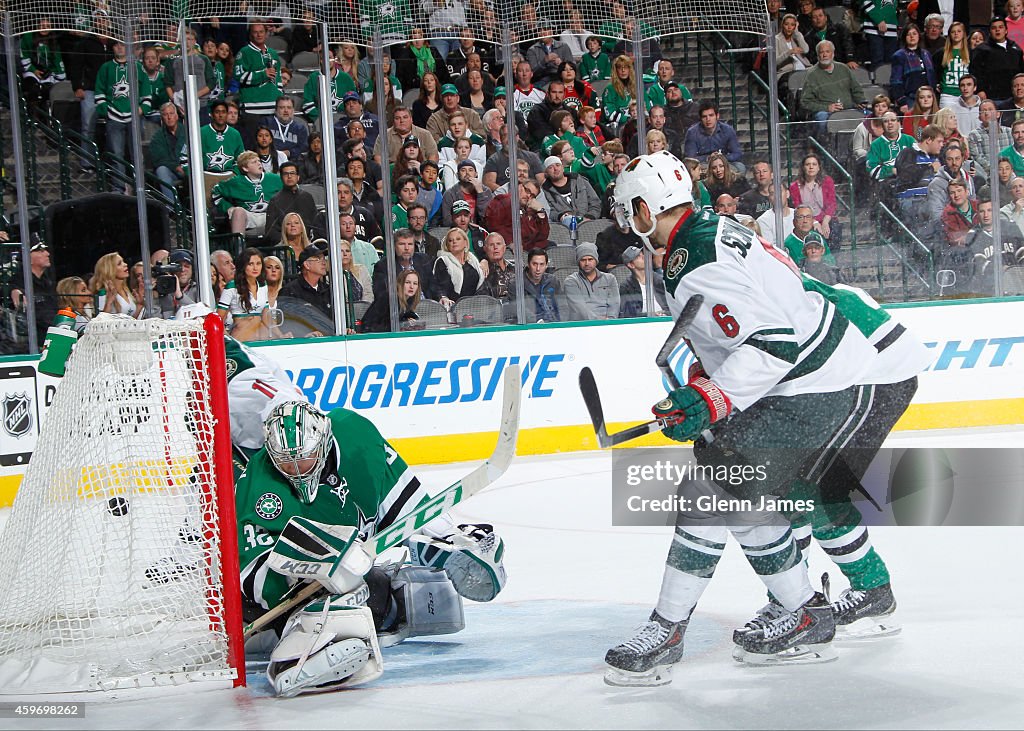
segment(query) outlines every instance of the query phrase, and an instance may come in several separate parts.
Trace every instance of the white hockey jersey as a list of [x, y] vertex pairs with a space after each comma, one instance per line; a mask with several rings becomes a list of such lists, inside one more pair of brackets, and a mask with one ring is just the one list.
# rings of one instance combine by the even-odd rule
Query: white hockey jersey
[[233, 338], [225, 336], [228, 385], [228, 396], [232, 444], [248, 449], [258, 449], [264, 445], [264, 420], [273, 408], [280, 403], [288, 401], [308, 401], [304, 393], [290, 381], [286, 373], [276, 362], [245, 346]]

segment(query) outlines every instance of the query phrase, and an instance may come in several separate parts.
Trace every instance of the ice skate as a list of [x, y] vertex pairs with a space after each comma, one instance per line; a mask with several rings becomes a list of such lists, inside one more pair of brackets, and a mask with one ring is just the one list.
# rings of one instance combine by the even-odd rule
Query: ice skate
[[764, 628], [770, 622], [781, 617], [787, 613], [784, 607], [773, 599], [770, 599], [769, 603], [760, 609], [758, 611], [753, 618], [746, 623], [744, 627], [734, 630], [733, 637], [733, 642], [739, 644], [739, 637], [748, 632]]
[[835, 619], [836, 629], [836, 640], [853, 640], [872, 639], [895, 635], [901, 631], [901, 626], [893, 618], [897, 606], [890, 584], [886, 584], [869, 590], [847, 590], [831, 605]]
[[608, 685], [628, 687], [633, 686], [654, 686], [665, 685], [671, 682], [671, 668], [683, 655], [683, 642], [687, 621], [669, 622], [654, 611], [648, 622], [639, 627], [633, 638], [609, 650], [604, 658], [608, 666], [604, 679]]
[[832, 613], [832, 608], [824, 594], [816, 592], [812, 598], [796, 611], [787, 613], [758, 627], [734, 636], [736, 644], [733, 655], [737, 661], [757, 665], [777, 665], [821, 663], [835, 660], [837, 655], [831, 643], [835, 633], [835, 620]]

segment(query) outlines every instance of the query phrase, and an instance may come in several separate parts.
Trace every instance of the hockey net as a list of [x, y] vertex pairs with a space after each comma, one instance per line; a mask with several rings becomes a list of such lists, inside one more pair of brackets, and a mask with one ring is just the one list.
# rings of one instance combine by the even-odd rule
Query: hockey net
[[219, 322], [182, 322], [103, 316], [92, 322], [75, 348], [41, 429], [40, 437], [0, 543], [0, 692], [26, 694], [177, 684], [197, 680], [244, 680], [235, 531], [222, 337]]

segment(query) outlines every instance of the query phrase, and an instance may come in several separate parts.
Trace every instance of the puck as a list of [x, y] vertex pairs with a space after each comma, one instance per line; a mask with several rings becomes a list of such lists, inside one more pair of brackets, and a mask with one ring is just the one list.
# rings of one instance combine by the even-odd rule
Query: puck
[[107, 509], [110, 514], [119, 517], [125, 516], [129, 512], [130, 504], [128, 500], [119, 496], [117, 497], [113, 497], [108, 500], [108, 505]]

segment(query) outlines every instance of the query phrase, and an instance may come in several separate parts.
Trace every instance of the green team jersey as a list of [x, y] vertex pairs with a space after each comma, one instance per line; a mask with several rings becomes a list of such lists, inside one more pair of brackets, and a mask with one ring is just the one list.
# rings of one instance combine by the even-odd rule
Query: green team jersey
[[307, 505], [299, 501], [291, 485], [274, 466], [265, 448], [255, 452], [235, 488], [241, 574], [243, 595], [266, 608], [276, 606], [290, 586], [290, 579], [266, 569], [264, 565], [276, 541], [291, 517], [300, 516], [326, 524], [357, 527], [364, 536], [381, 531], [428, 498], [428, 494], [402, 458], [368, 419], [350, 410], [339, 408], [328, 413], [332, 434], [327, 463], [320, 477], [320, 485], [311, 504]]
[[208, 101], [211, 102], [224, 99], [226, 94], [226, 71], [223, 62], [218, 60], [211, 63], [212, 65], [214, 80], [214, 84], [211, 88]]
[[[863, 32], [870, 34], [896, 38], [897, 34], [898, 17], [896, 0], [866, 0], [863, 5]], [[885, 22], [887, 26], [885, 33], [879, 31], [878, 26], [880, 22]]]
[[[319, 80], [322, 75], [321, 71], [317, 70], [312, 72], [308, 78], [303, 90], [303, 101], [302, 110], [308, 120], [313, 121], [317, 120], [321, 115], [319, 95]], [[336, 112], [342, 107], [344, 94], [350, 91], [356, 91], [355, 83], [349, 74], [338, 71], [335, 75], [331, 87], [331, 96], [332, 112]]]
[[[454, 150], [456, 140], [451, 135], [450, 131], [442, 136], [437, 142], [437, 146], [441, 162], [457, 159]], [[469, 139], [474, 147], [479, 146], [486, 147], [486, 140], [482, 137], [470, 131], [466, 139]], [[448, 149], [451, 152], [445, 153], [441, 152]]]
[[624, 96], [619, 94], [615, 89], [614, 84], [609, 84], [602, 95], [601, 104], [603, 111], [603, 118], [605, 122], [610, 123], [624, 124], [630, 119], [629, 112], [629, 103], [632, 98], [631, 91], [626, 88]]
[[166, 91], [166, 72], [164, 67], [160, 65], [155, 78], [150, 78], [147, 73], [146, 76], [150, 83], [151, 93], [151, 108], [153, 112], [159, 112], [164, 103], [171, 101]]
[[941, 67], [940, 72], [940, 93], [957, 97], [960, 95], [959, 84], [960, 79], [969, 72], [969, 64], [965, 63], [961, 57], [961, 52], [959, 48], [954, 48], [952, 51], [952, 57], [949, 63]]
[[393, 230], [397, 230], [403, 228], [408, 228], [408, 211], [399, 203], [395, 203], [392, 208], [392, 212]]
[[1011, 164], [1015, 175], [1020, 176], [1024, 175], [1024, 157], [1017, 150], [1014, 145], [1010, 145], [1000, 151], [999, 156], [1007, 158]]
[[[212, 123], [201, 127], [200, 138], [204, 169], [208, 172], [225, 172], [237, 170], [236, 165], [236, 159], [245, 149], [240, 133], [235, 129], [228, 125], [220, 132], [213, 128]], [[183, 166], [187, 166], [188, 160], [188, 151], [186, 147], [182, 151], [181, 162]]]
[[412, 14], [407, 0], [359, 0], [358, 6], [360, 23], [365, 35], [369, 37], [373, 27], [378, 26], [386, 41], [390, 37], [400, 37], [405, 41], [412, 27]]
[[[656, 81], [648, 87], [645, 94], [647, 102], [648, 108], [655, 105], [664, 107], [667, 103], [665, 91], [659, 82]], [[684, 101], [692, 101], [692, 94], [684, 84], [677, 82]]]
[[[96, 113], [99, 117], [126, 124], [132, 120], [132, 114], [129, 91], [127, 63], [120, 63], [115, 60], [106, 61], [100, 68], [95, 83], [95, 95]], [[151, 111], [151, 88], [149, 79], [141, 63], [136, 61], [138, 84], [138, 100], [144, 116]]]
[[270, 200], [284, 187], [279, 174], [264, 172], [258, 180], [253, 180], [245, 175], [237, 175], [232, 178], [217, 183], [212, 190], [213, 203], [222, 211], [227, 214], [231, 207], [241, 207], [252, 213], [265, 213]]
[[793, 233], [789, 234], [784, 241], [784, 247], [790, 256], [798, 265], [803, 263], [806, 258], [802, 248], [810, 241], [815, 241], [823, 246], [825, 250], [822, 260], [831, 265], [836, 265], [834, 257], [831, 253], [827, 243], [823, 237], [817, 232], [812, 230], [806, 235], [805, 239], [801, 240]]
[[20, 51], [22, 71], [24, 75], [35, 75], [37, 71], [44, 73], [41, 78], [52, 77], [56, 80], [62, 80], [65, 76], [65, 69], [59, 47], [55, 44], [47, 43], [48, 38], [55, 38], [52, 34], [48, 37], [39, 35], [35, 33], [30, 33], [23, 36], [20, 43]]
[[913, 146], [915, 140], [912, 136], [902, 132], [896, 141], [890, 140], [883, 135], [876, 139], [870, 144], [866, 160], [866, 166], [871, 178], [875, 180], [883, 180], [895, 175], [895, 162], [898, 155], [904, 148]]
[[611, 61], [609, 56], [600, 49], [596, 55], [588, 52], [583, 55], [580, 61], [580, 73], [582, 78], [592, 82], [598, 80], [607, 80], [611, 78]]
[[[283, 94], [281, 83], [281, 73], [282, 63], [277, 51], [268, 47], [262, 50], [250, 43], [239, 51], [235, 58], [234, 75], [240, 86], [239, 102], [241, 111], [249, 114], [267, 116], [274, 113], [277, 99]], [[267, 76], [267, 68], [272, 65], [277, 72], [273, 81]]]

